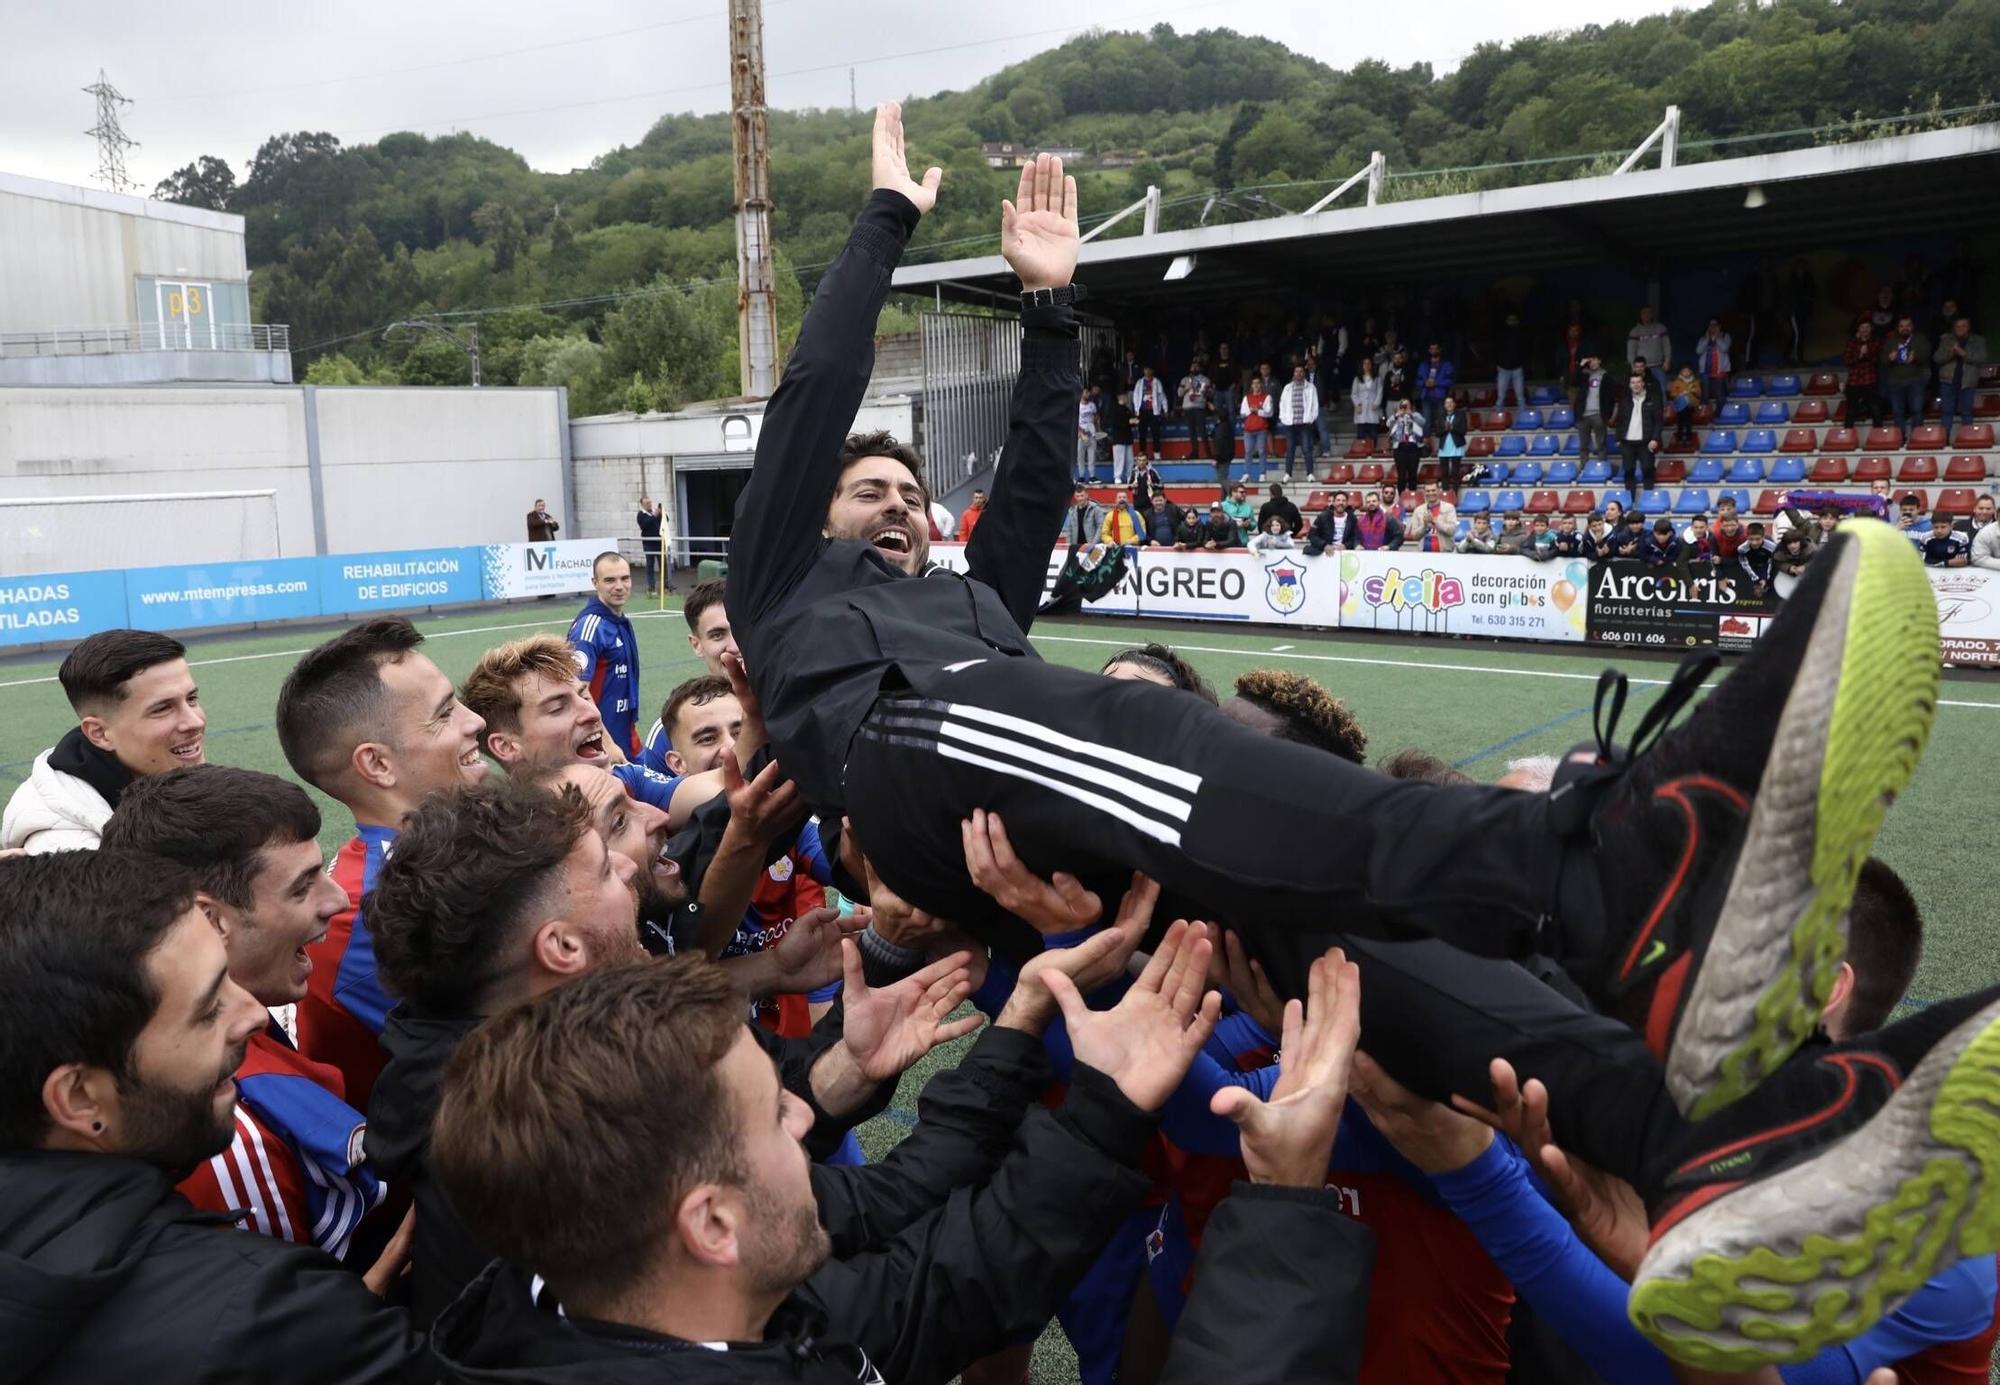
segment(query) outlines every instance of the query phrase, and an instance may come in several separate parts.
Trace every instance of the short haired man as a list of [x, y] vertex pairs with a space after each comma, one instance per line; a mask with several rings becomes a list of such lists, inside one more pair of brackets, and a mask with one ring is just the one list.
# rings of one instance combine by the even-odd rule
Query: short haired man
[[636, 632], [624, 610], [631, 596], [632, 578], [630, 562], [614, 551], [597, 556], [592, 569], [593, 594], [572, 622], [567, 638], [574, 652], [578, 673], [603, 718], [604, 729], [624, 758], [636, 758], [641, 752], [637, 721], [641, 704], [639, 654]]
[[[689, 629], [687, 640], [690, 648], [711, 675], [727, 676], [722, 656], [739, 657], [725, 602], [726, 578], [703, 581], [691, 589], [681, 611]], [[671, 747], [661, 719], [657, 718], [646, 734], [639, 764], [658, 773], [672, 777], [667, 757]]]
[[[661, 536], [665, 515], [662, 507], [648, 496], [641, 496], [635, 518], [640, 535], [648, 585], [648, 595], [657, 595], [660, 588], [662, 560], [662, 541]], [[668, 554], [665, 571], [665, 591], [673, 592], [671, 556]]]
[[[400, 997], [381, 1039], [390, 1057], [369, 1108], [367, 1155], [393, 1184], [411, 1187], [417, 1206], [411, 1306], [418, 1325], [427, 1325], [490, 1258], [463, 1230], [432, 1174], [427, 1143], [445, 1062], [468, 1032], [509, 1004], [546, 993], [598, 967], [643, 958], [631, 858], [611, 850], [582, 794], [505, 779], [434, 796], [410, 816], [369, 900], [385, 982]], [[849, 1123], [877, 1114], [892, 1093], [885, 1081], [927, 1051], [892, 1014], [914, 1015], [936, 982], [960, 974], [962, 953], [876, 993], [857, 981], [845, 990], [854, 1032], [832, 1018], [807, 1041], [759, 1036], [785, 1062], [789, 1078], [827, 1117], [821, 1153], [834, 1148]]]
[[0, 863], [0, 1052], [0, 1295], [9, 1377], [61, 1385], [234, 1379], [340, 1383], [402, 1381], [422, 1352], [402, 1311], [384, 1306], [362, 1279], [316, 1249], [242, 1232], [175, 1194], [173, 1179], [229, 1147], [239, 1098], [236, 1082], [249, 1042], [269, 1021], [268, 1011], [230, 978], [227, 946], [182, 870], [154, 858], [106, 849]]
[[[986, 492], [982, 489], [974, 488], [964, 511], [958, 519], [957, 536], [959, 542], [969, 542], [978, 523], [983, 516], [986, 505]], [[1130, 448], [1128, 443], [1124, 450], [1129, 454]]]
[[27, 777], [13, 793], [0, 820], [0, 847], [25, 850], [30, 854], [94, 847], [123, 790], [138, 778], [204, 762], [205, 713], [181, 643], [151, 631], [122, 629], [101, 632], [80, 642], [63, 660], [57, 676], [80, 721], [53, 746], [34, 759]]
[[296, 1015], [299, 1046], [305, 1056], [341, 1071], [349, 1104], [366, 1111], [373, 1083], [384, 1062], [378, 1040], [390, 1003], [377, 978], [373, 943], [362, 902], [404, 817], [433, 792], [480, 781], [488, 772], [479, 748], [483, 722], [460, 701], [449, 679], [419, 648], [424, 636], [400, 616], [366, 621], [320, 644], [300, 659], [282, 685], [275, 714], [280, 745], [296, 775], [344, 805], [354, 817], [357, 835], [337, 852], [331, 874], [347, 893], [349, 909], [332, 920], [325, 938], [308, 950], [314, 966]]
[[545, 499], [537, 498], [527, 515], [526, 524], [528, 542], [553, 542], [562, 526], [548, 510]]
[[1978, 533], [1996, 521], [1996, 500], [1992, 494], [1981, 494], [1976, 498], [1972, 514], [1958, 518], [1954, 524], [1970, 538], [1976, 537]]
[[1362, 493], [1361, 509], [1348, 511], [1342, 542], [1347, 549], [1394, 550], [1401, 548], [1404, 538], [1402, 519], [1392, 510], [1384, 507], [1378, 492], [1367, 490]]
[[[940, 1380], [1043, 1324], [1138, 1199], [1137, 1155], [1194, 1048], [1177, 1030], [1200, 984], [1169, 988], [1187, 930], [1179, 927], [1117, 1008], [1093, 1015], [1049, 962], [1022, 984], [958, 1069], [933, 1079], [918, 1126], [879, 1171], [813, 1168], [799, 1152], [811, 1115], [785, 1093], [770, 1064], [732, 1023], [735, 998], [715, 969], [687, 958], [607, 971], [496, 1019], [468, 1041], [452, 1068], [437, 1125], [437, 1163], [468, 1217], [504, 1256], [439, 1323], [435, 1343], [448, 1380], [555, 1381], [575, 1371], [611, 1379], [636, 1368], [661, 1381], [699, 1380], [720, 1367], [730, 1379]], [[1350, 1378], [1359, 1354], [1369, 1234], [1339, 1216], [1337, 1195], [1321, 1188], [1353, 1034], [1319, 991], [1307, 1040], [1315, 1060], [1299, 1101], [1265, 1104], [1238, 1094], [1252, 1179], [1217, 1214], [1212, 1235], [1236, 1268], [1199, 1292], [1175, 1360], [1193, 1378], [1217, 1378], [1255, 1352], [1277, 1379]], [[1038, 1040], [1055, 994], [1071, 1027], [1075, 1077], [1059, 1111], [1035, 1104], [1049, 1069]], [[646, 1115], [575, 1149], [559, 1112], [608, 1106]], [[1118, 937], [1047, 957], [1079, 974]], [[1289, 1263], [1266, 1249], [1291, 1234], [1308, 1239], [1317, 1252]], [[561, 1305], [534, 1306], [525, 1271], [532, 1265]], [[550, 1175], [560, 1161], [589, 1193]], [[1146, 1041], [1107, 1045], [1114, 1029]]]
[[[302, 788], [261, 771], [205, 765], [148, 778], [133, 785], [105, 830], [105, 847], [133, 850], [173, 862], [188, 871], [196, 886], [195, 902], [223, 934], [231, 980], [268, 1009], [295, 1004], [305, 995], [312, 964], [307, 947], [324, 937], [329, 921], [347, 907], [345, 891], [326, 873], [318, 839], [321, 815]], [[230, 1146], [202, 1163], [178, 1186], [183, 1195], [204, 1211], [232, 1213], [250, 1230], [317, 1247], [341, 1259], [364, 1215], [382, 1202], [384, 1186], [360, 1156], [364, 1117], [347, 1103], [340, 1071], [302, 1056], [274, 1016], [250, 1040], [236, 1077], [239, 1099]]]
[[483, 721], [482, 748], [510, 774], [523, 769], [556, 769], [573, 762], [608, 768], [630, 795], [670, 814], [682, 787], [690, 790], [680, 818], [717, 789], [714, 783], [683, 785], [676, 775], [662, 774], [614, 756], [601, 711], [580, 680], [569, 644], [554, 635], [542, 633], [503, 644], [485, 653], [460, 685], [461, 701]]

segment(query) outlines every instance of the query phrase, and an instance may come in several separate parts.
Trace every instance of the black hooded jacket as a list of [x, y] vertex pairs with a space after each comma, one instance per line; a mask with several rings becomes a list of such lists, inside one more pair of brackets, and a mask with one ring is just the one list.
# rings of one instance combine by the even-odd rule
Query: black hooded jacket
[[[365, 1143], [368, 1159], [391, 1184], [409, 1188], [417, 1205], [410, 1279], [412, 1317], [420, 1330], [427, 1328], [491, 1259], [456, 1213], [430, 1166], [430, 1138], [446, 1067], [455, 1050], [480, 1022], [478, 1017], [436, 1017], [403, 1002], [390, 1012], [380, 1041], [390, 1057], [372, 1092]], [[878, 1114], [893, 1096], [894, 1083], [884, 1083], [864, 1109], [837, 1120], [822, 1110], [810, 1095], [810, 1069], [821, 1053], [841, 1039], [843, 1008], [837, 1003], [806, 1039], [782, 1039], [752, 1025], [751, 1034], [771, 1053], [785, 1085], [813, 1107], [815, 1123], [806, 1147], [815, 1159], [831, 1153], [851, 1126]]]
[[87, 1153], [20, 1151], [0, 1155], [0, 1379], [93, 1385], [116, 1380], [172, 1385], [178, 1382], [279, 1381], [299, 1385], [431, 1379], [430, 1367], [406, 1315], [368, 1292], [360, 1277], [316, 1249], [236, 1229], [226, 1216], [196, 1211], [175, 1192], [166, 1173], [138, 1160]]

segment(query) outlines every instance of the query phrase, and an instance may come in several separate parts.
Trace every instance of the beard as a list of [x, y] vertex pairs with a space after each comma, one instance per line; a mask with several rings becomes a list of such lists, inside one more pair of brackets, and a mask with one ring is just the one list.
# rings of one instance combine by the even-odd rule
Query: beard
[[744, 1249], [744, 1268], [752, 1293], [782, 1297], [788, 1294], [826, 1262], [830, 1254], [830, 1237], [820, 1222], [816, 1203], [809, 1199], [802, 1204], [788, 1209], [762, 1188], [744, 1189], [752, 1229]]
[[223, 1078], [233, 1075], [243, 1062], [243, 1049], [237, 1049], [227, 1069], [199, 1091], [187, 1091], [161, 1083], [138, 1080], [120, 1084], [125, 1153], [171, 1172], [189, 1171], [229, 1146], [234, 1128], [235, 1102], [218, 1116], [215, 1088]]

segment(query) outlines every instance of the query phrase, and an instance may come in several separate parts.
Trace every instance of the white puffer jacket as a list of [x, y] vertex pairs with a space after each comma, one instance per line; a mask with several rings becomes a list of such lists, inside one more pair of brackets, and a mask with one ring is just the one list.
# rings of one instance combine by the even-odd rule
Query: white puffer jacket
[[113, 808], [85, 780], [49, 767], [50, 750], [36, 757], [29, 776], [14, 792], [0, 820], [0, 848], [24, 848], [30, 854], [97, 848]]

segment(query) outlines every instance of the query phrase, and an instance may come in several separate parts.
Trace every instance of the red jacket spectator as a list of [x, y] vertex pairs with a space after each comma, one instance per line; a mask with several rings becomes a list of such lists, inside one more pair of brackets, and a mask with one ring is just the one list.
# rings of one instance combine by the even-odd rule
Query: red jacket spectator
[[1873, 339], [1866, 341], [1853, 337], [1846, 346], [1843, 354], [1848, 386], [1872, 389], [1876, 386], [1879, 378], [1879, 344]]

